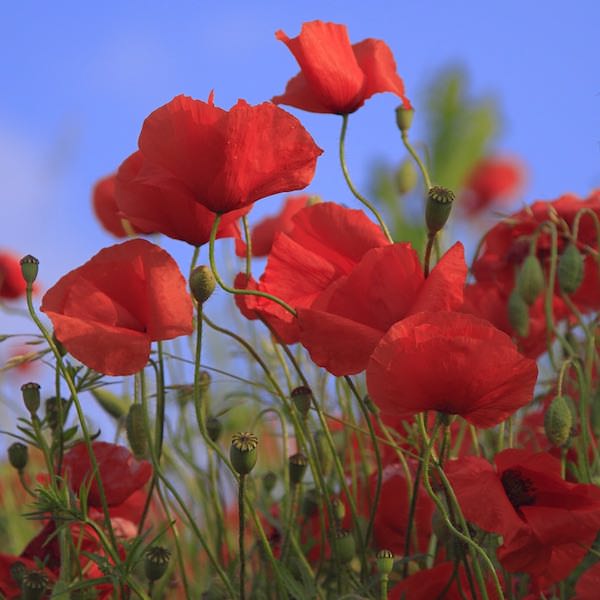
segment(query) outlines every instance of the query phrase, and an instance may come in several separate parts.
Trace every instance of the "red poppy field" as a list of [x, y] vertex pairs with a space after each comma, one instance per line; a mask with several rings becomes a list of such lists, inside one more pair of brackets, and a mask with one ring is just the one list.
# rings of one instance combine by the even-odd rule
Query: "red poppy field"
[[[204, 101], [180, 94], [148, 115], [141, 126], [137, 150], [93, 186], [93, 211], [99, 224], [117, 240], [46, 288], [40, 284], [45, 258], [0, 251], [0, 310], [26, 311], [37, 332], [26, 339], [6, 333], [0, 341], [20, 343], [1, 371], [35, 375], [36, 365], [51, 375], [14, 386], [24, 415], [6, 432], [8, 456], [0, 471], [0, 599], [272, 599], [477, 600], [596, 600], [600, 581], [600, 393], [598, 344], [600, 300], [600, 189], [583, 198], [559, 190], [551, 200], [533, 200], [512, 212], [507, 207], [519, 194], [525, 175], [522, 161], [477, 147], [458, 169], [446, 155], [427, 150], [464, 142], [449, 110], [435, 139], [412, 140], [411, 124], [420, 117], [385, 41], [368, 39], [353, 43], [344, 24], [305, 22], [296, 37], [275, 33], [300, 66], [281, 94], [253, 107], [242, 99], [228, 109], [217, 106], [212, 91]], [[398, 101], [395, 118], [403, 161], [380, 178], [373, 195], [356, 188], [346, 161], [346, 133], [353, 116], [375, 94], [390, 94]], [[343, 199], [351, 196], [360, 210], [307, 193], [323, 152], [339, 155]], [[302, 110], [340, 121], [339, 147], [321, 149], [301, 121]], [[275, 194], [284, 194], [278, 211], [249, 227], [249, 211]], [[165, 237], [180, 242], [190, 259], [181, 265], [160, 244]], [[110, 420], [115, 435], [94, 428], [90, 406]], [[459, 220], [474, 229], [476, 242], [454, 236]], [[483, 230], [481, 216], [496, 211], [496, 224]]]

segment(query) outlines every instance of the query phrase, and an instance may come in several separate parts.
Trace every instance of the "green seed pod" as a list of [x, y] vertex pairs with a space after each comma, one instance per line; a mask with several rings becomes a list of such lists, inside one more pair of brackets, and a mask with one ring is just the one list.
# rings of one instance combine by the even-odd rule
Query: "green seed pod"
[[318, 456], [322, 471], [325, 476], [329, 475], [333, 467], [333, 456], [331, 448], [326, 439], [326, 434], [320, 430], [315, 432], [313, 436], [316, 448], [317, 456]]
[[414, 109], [410, 108], [406, 108], [401, 105], [396, 108], [396, 121], [398, 128], [401, 132], [405, 132], [409, 130], [412, 124], [414, 116]]
[[8, 451], [8, 455], [9, 461], [12, 467], [21, 472], [26, 466], [28, 462], [28, 446], [19, 442], [15, 442], [9, 446]]
[[277, 475], [273, 471], [269, 471], [262, 476], [262, 482], [263, 488], [268, 495], [274, 488], [277, 482]]
[[340, 529], [335, 534], [333, 541], [335, 549], [341, 563], [346, 564], [350, 562], [354, 558], [356, 550], [355, 541], [349, 530]]
[[23, 578], [27, 570], [26, 566], [20, 561], [16, 561], [11, 565], [9, 570], [12, 580], [20, 586], [21, 586]]
[[332, 506], [335, 518], [338, 524], [342, 522], [345, 517], [346, 513], [346, 508], [344, 503], [338, 498], [337, 498], [332, 501]]
[[24, 404], [31, 415], [35, 415], [40, 406], [40, 385], [34, 382], [30, 382], [22, 385], [21, 390]]
[[425, 219], [429, 235], [434, 235], [442, 229], [448, 220], [455, 197], [454, 193], [449, 189], [439, 186], [435, 186], [430, 188], [427, 195]]
[[252, 433], [248, 432], [240, 432], [232, 435], [232, 442], [230, 448], [230, 458], [232, 465], [238, 474], [242, 475], [246, 475], [251, 472], [255, 465], [257, 460], [257, 453], [258, 437]]
[[125, 398], [120, 397], [113, 393], [102, 387], [91, 389], [90, 391], [95, 399], [105, 412], [116, 419], [120, 419], [126, 416], [128, 411], [129, 403]]
[[312, 392], [310, 388], [306, 386], [300, 386], [291, 391], [291, 398], [293, 403], [300, 414], [304, 417], [306, 417], [310, 408], [313, 399]]
[[150, 581], [157, 581], [164, 575], [168, 567], [171, 555], [171, 552], [167, 549], [161, 546], [154, 546], [147, 550], [145, 554], [144, 568], [146, 577]]
[[411, 159], [406, 159], [401, 163], [396, 172], [394, 177], [397, 190], [399, 194], [404, 195], [412, 191], [416, 186], [418, 182], [418, 174]]
[[305, 455], [301, 453], [297, 453], [289, 457], [289, 471], [290, 481], [292, 485], [296, 485], [300, 484], [303, 478], [307, 468], [308, 463], [308, 459]]
[[193, 296], [199, 304], [203, 304], [211, 296], [215, 289], [216, 285], [216, 281], [211, 269], [205, 265], [200, 265], [193, 270], [190, 276], [189, 285]]
[[217, 442], [221, 434], [222, 430], [222, 425], [220, 420], [213, 416], [209, 416], [206, 422], [206, 430], [209, 437], [213, 442]]
[[560, 447], [565, 445], [569, 440], [573, 423], [573, 417], [565, 396], [556, 396], [552, 401], [545, 413], [544, 420], [544, 427], [546, 436], [548, 440], [553, 446]]
[[571, 294], [577, 291], [582, 282], [584, 274], [584, 260], [582, 254], [574, 243], [569, 243], [564, 250], [559, 259], [557, 270], [557, 278], [561, 291], [567, 294]]
[[148, 453], [148, 439], [145, 424], [145, 415], [143, 405], [139, 404], [132, 404], [129, 409], [126, 420], [126, 431], [128, 442], [133, 453], [136, 458], [141, 459], [147, 457]]
[[47, 576], [41, 572], [37, 571], [29, 571], [24, 574], [21, 584], [22, 600], [41, 600], [43, 597], [47, 589], [49, 581]]
[[523, 338], [528, 336], [529, 330], [529, 307], [523, 299], [517, 289], [515, 288], [512, 292], [508, 300], [508, 318], [512, 327], [518, 336]]
[[376, 555], [377, 567], [378, 572], [382, 575], [388, 575], [392, 572], [394, 564], [394, 556], [392, 552], [388, 550], [385, 549], [378, 551]]
[[523, 262], [516, 278], [516, 288], [522, 298], [528, 306], [532, 305], [544, 289], [544, 273], [540, 262], [535, 254], [529, 254]]
[[20, 262], [22, 275], [25, 281], [29, 286], [33, 284], [37, 278], [39, 266], [39, 260], [31, 255], [27, 255], [20, 260]]

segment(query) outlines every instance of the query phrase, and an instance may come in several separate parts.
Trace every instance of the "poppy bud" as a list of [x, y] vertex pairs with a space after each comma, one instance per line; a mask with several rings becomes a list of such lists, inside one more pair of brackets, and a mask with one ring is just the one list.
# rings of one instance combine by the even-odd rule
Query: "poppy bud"
[[148, 451], [148, 441], [145, 423], [144, 407], [140, 404], [132, 404], [129, 409], [126, 420], [126, 432], [128, 441], [131, 449], [134, 455], [137, 459], [146, 458]]
[[394, 556], [392, 552], [386, 549], [381, 550], [376, 553], [377, 568], [378, 572], [382, 575], [388, 575], [392, 572], [394, 564]]
[[98, 403], [108, 414], [116, 419], [120, 419], [126, 415], [128, 411], [128, 406], [129, 402], [104, 388], [92, 388], [91, 392], [93, 396]]
[[335, 518], [338, 523], [341, 523], [345, 517], [346, 513], [346, 508], [344, 503], [338, 498], [332, 501], [332, 506]]
[[355, 541], [350, 531], [343, 529], [339, 529], [335, 534], [333, 542], [338, 556], [341, 563], [344, 564], [349, 563], [354, 558], [356, 549], [355, 545]]
[[252, 433], [248, 432], [240, 432], [232, 435], [232, 442], [230, 448], [230, 458], [232, 465], [238, 474], [242, 475], [246, 475], [251, 472], [255, 465], [257, 460], [257, 453], [258, 437]]
[[565, 396], [556, 396], [552, 401], [545, 413], [544, 418], [544, 427], [546, 436], [548, 440], [553, 446], [560, 447], [565, 445], [568, 441], [570, 436], [573, 423], [573, 417]]
[[442, 229], [448, 220], [455, 197], [453, 192], [446, 188], [439, 186], [435, 186], [430, 188], [427, 195], [425, 219], [429, 235], [434, 235]]
[[414, 189], [418, 182], [418, 175], [412, 161], [406, 158], [399, 166], [395, 174], [395, 178], [396, 188], [399, 194], [404, 195], [408, 193]]
[[210, 267], [204, 265], [200, 265], [193, 270], [190, 276], [189, 285], [193, 296], [199, 304], [203, 304], [211, 296], [214, 291], [216, 284], [215, 278]]
[[171, 552], [167, 549], [161, 546], [154, 546], [147, 550], [145, 554], [144, 568], [146, 576], [149, 581], [157, 581], [164, 575], [168, 567], [171, 555]]
[[34, 283], [37, 277], [39, 266], [39, 260], [31, 255], [27, 255], [20, 260], [22, 276], [26, 283], [30, 286]]
[[24, 404], [31, 415], [35, 415], [40, 406], [40, 385], [34, 382], [30, 382], [22, 385], [21, 390]]
[[584, 260], [582, 255], [577, 247], [574, 243], [569, 243], [564, 250], [559, 259], [557, 270], [557, 277], [561, 291], [567, 294], [573, 293], [578, 289], [582, 282], [584, 274]]
[[317, 456], [318, 456], [322, 471], [324, 475], [328, 475], [333, 467], [333, 457], [331, 447], [327, 442], [325, 433], [322, 431], [316, 431], [313, 436], [315, 444]]
[[515, 288], [509, 297], [508, 302], [508, 318], [511, 325], [519, 337], [527, 337], [529, 330], [529, 309], [526, 303], [516, 288]]
[[308, 463], [308, 459], [305, 455], [301, 453], [297, 453], [289, 457], [289, 469], [290, 481], [292, 485], [296, 485], [300, 484], [303, 478], [307, 468]]
[[21, 582], [22, 600], [41, 600], [47, 589], [49, 581], [46, 575], [38, 571], [29, 571], [24, 574]]
[[544, 275], [539, 259], [533, 254], [529, 254], [522, 264], [516, 279], [516, 288], [522, 298], [528, 306], [532, 305], [544, 288]]
[[[51, 397], [45, 400], [45, 415], [48, 425], [53, 432], [59, 427], [59, 407], [57, 397]], [[61, 398], [63, 419], [66, 419], [66, 414], [68, 403], [65, 399]]]
[[222, 425], [220, 420], [213, 416], [209, 416], [206, 422], [206, 430], [209, 437], [213, 442], [217, 442], [221, 434], [222, 430]]
[[414, 109], [410, 108], [405, 108], [402, 104], [396, 108], [396, 121], [398, 128], [401, 132], [405, 132], [409, 130], [412, 124], [414, 116]]
[[311, 406], [312, 400], [312, 392], [310, 388], [306, 386], [300, 386], [292, 390], [291, 395], [291, 399], [299, 413], [304, 417], [306, 417]]
[[262, 480], [263, 489], [268, 493], [269, 495], [274, 488], [277, 482], [277, 476], [274, 472], [270, 471], [263, 475]]
[[309, 518], [315, 515], [319, 508], [319, 493], [317, 489], [311, 487], [305, 494], [303, 498], [302, 505], [302, 512], [305, 517]]
[[8, 451], [8, 455], [9, 461], [12, 467], [21, 472], [26, 466], [28, 462], [28, 446], [19, 442], [15, 442], [9, 446]]

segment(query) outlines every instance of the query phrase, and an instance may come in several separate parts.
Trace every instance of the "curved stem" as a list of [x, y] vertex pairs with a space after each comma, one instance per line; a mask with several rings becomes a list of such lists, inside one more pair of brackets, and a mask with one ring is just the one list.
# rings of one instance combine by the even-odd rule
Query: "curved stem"
[[430, 177], [426, 167], [416, 151], [411, 144], [408, 139], [408, 130], [406, 130], [401, 132], [402, 141], [405, 147], [415, 161], [418, 167], [421, 172], [426, 190], [429, 190], [432, 186]]

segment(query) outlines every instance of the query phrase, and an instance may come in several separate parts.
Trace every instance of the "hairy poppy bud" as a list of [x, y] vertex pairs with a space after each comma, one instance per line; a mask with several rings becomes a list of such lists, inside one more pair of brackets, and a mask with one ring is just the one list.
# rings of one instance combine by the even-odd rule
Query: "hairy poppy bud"
[[396, 108], [396, 121], [398, 128], [401, 132], [405, 132], [409, 130], [412, 124], [414, 116], [414, 109], [410, 108], [405, 108], [402, 104]]
[[563, 446], [568, 442], [573, 424], [573, 417], [565, 396], [556, 396], [552, 401], [547, 410], [544, 416], [544, 427], [546, 436], [549, 442], [554, 446], [558, 447]]
[[330, 473], [333, 466], [333, 457], [331, 448], [326, 439], [326, 434], [322, 431], [319, 430], [314, 433], [313, 438], [315, 443], [316, 451], [321, 467], [323, 474], [327, 475]]
[[27, 255], [20, 260], [21, 270], [23, 278], [28, 285], [30, 285], [34, 283], [37, 277], [39, 266], [39, 260], [31, 255]]
[[291, 399], [299, 413], [305, 418], [311, 406], [312, 400], [312, 392], [310, 388], [306, 386], [300, 386], [292, 390], [291, 395]]
[[301, 453], [297, 453], [289, 457], [289, 469], [290, 481], [292, 485], [296, 485], [301, 483], [307, 468], [308, 463], [308, 459], [305, 455]]
[[399, 166], [395, 174], [395, 182], [398, 193], [402, 195], [407, 194], [415, 188], [418, 182], [418, 175], [413, 163], [412, 160], [406, 159]]
[[341, 529], [336, 532], [333, 541], [337, 554], [341, 563], [344, 564], [348, 563], [354, 558], [356, 549], [354, 538], [348, 530]]
[[516, 279], [516, 288], [527, 305], [531, 306], [535, 301], [544, 288], [544, 275], [539, 259], [533, 254], [529, 254], [522, 264]]
[[269, 471], [263, 475], [262, 480], [262, 484], [265, 491], [266, 491], [269, 495], [274, 488], [277, 482], [277, 476], [273, 471]]
[[428, 231], [430, 235], [435, 234], [442, 229], [448, 220], [455, 197], [453, 192], [445, 187], [435, 186], [430, 188], [427, 195], [425, 219]]
[[582, 282], [584, 274], [584, 258], [575, 244], [569, 243], [564, 250], [559, 259], [557, 270], [557, 277], [560, 288], [564, 293], [569, 294], [574, 293], [578, 289]]
[[209, 416], [206, 422], [206, 430], [209, 437], [213, 442], [217, 442], [221, 434], [222, 430], [222, 425], [220, 420], [213, 416]]
[[511, 325], [519, 337], [527, 337], [529, 330], [529, 310], [528, 306], [516, 288], [515, 288], [509, 297], [508, 302], [508, 318]]
[[98, 403], [108, 414], [116, 419], [120, 419], [127, 414], [129, 402], [125, 398], [120, 397], [104, 388], [98, 387], [100, 388], [94, 388], [90, 390], [93, 396]]
[[9, 461], [12, 467], [21, 472], [26, 466], [28, 462], [28, 446], [19, 442], [15, 442], [9, 446], [8, 451], [8, 455]]
[[140, 404], [132, 404], [129, 409], [126, 420], [126, 431], [128, 442], [135, 457], [139, 459], [147, 457], [148, 452], [148, 441], [146, 429], [144, 421], [144, 407]]
[[386, 549], [382, 549], [376, 553], [377, 568], [378, 572], [382, 575], [388, 575], [392, 572], [394, 564], [394, 556], [392, 552]]
[[216, 284], [215, 278], [210, 267], [204, 265], [200, 265], [193, 270], [190, 276], [189, 285], [193, 296], [199, 304], [203, 304], [211, 296], [214, 291]]
[[30, 382], [22, 385], [21, 390], [24, 404], [29, 412], [33, 415], [36, 413], [40, 406], [40, 385], [34, 382]]
[[144, 567], [146, 576], [149, 581], [157, 581], [164, 575], [168, 567], [171, 555], [171, 552], [167, 549], [161, 546], [154, 546], [146, 551], [145, 556]]
[[335, 518], [338, 523], [341, 523], [345, 517], [346, 513], [346, 508], [344, 503], [338, 498], [332, 501], [332, 506]]
[[[45, 400], [45, 415], [48, 425], [53, 432], [56, 431], [59, 426], [59, 408], [58, 399], [55, 397], [51, 397]], [[62, 404], [62, 415], [64, 420], [66, 420], [68, 403], [65, 399], [61, 398], [59, 399]]]
[[242, 475], [246, 475], [251, 472], [255, 465], [257, 460], [257, 453], [258, 437], [252, 433], [248, 432], [240, 432], [232, 435], [232, 442], [230, 448], [230, 458], [232, 465], [238, 474]]
[[24, 574], [21, 582], [22, 600], [41, 600], [43, 597], [47, 589], [49, 581], [46, 575], [38, 571], [29, 571]]

